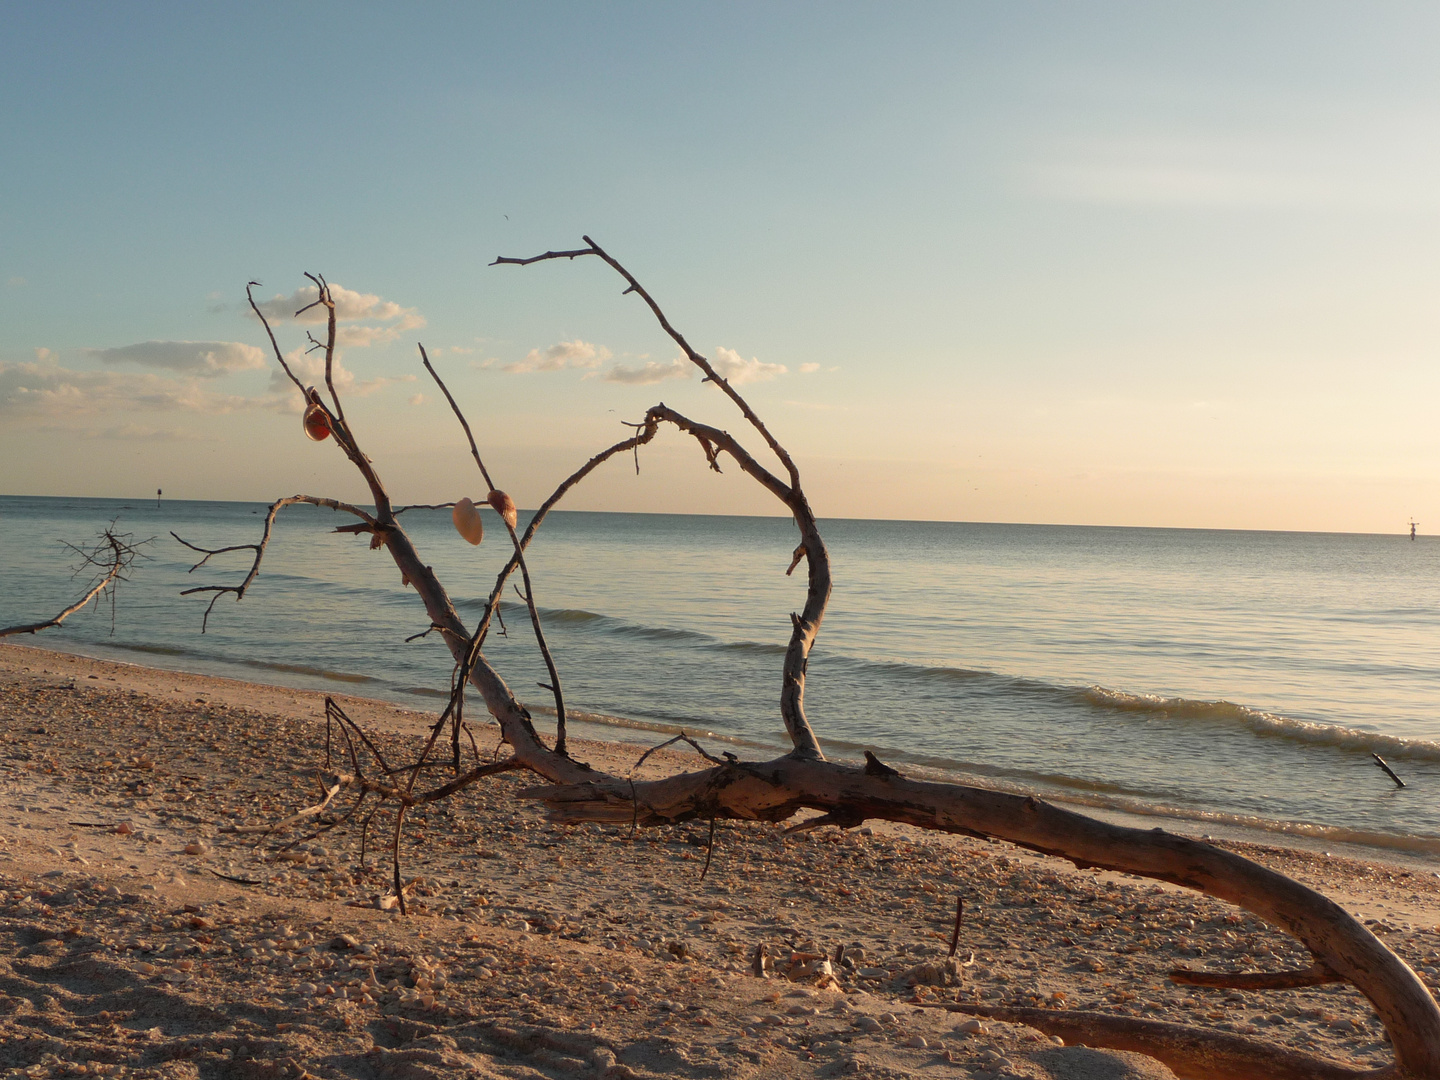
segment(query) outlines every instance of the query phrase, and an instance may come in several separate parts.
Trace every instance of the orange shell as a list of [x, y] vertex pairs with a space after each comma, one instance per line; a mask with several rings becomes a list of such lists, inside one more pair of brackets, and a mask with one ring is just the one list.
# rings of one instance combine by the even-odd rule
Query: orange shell
[[311, 403], [305, 411], [303, 421], [303, 428], [307, 437], [313, 441], [322, 441], [332, 435], [328, 417], [324, 409], [320, 405]]
[[508, 494], [499, 490], [491, 490], [488, 496], [488, 502], [504, 519], [512, 530], [517, 527], [518, 517], [517, 510], [514, 502]]
[[483, 522], [479, 511], [469, 497], [462, 497], [455, 505], [452, 512], [452, 519], [458, 533], [472, 545], [480, 544], [483, 537]]

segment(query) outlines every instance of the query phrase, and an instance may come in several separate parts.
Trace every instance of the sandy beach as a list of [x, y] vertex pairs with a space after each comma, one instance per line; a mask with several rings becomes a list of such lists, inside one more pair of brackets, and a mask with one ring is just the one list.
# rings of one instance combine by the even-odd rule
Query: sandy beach
[[[11, 1076], [492, 1077], [1170, 1076], [1150, 1059], [1062, 1046], [1029, 1027], [969, 1019], [942, 1008], [952, 1002], [1081, 1008], [1211, 1026], [1370, 1066], [1389, 1059], [1383, 1032], [1366, 1000], [1346, 986], [1262, 993], [1180, 987], [1164, 977], [1172, 966], [1222, 970], [1301, 968], [1309, 959], [1292, 939], [1213, 899], [1123, 875], [1086, 872], [1000, 844], [880, 827], [783, 835], [780, 826], [721, 824], [711, 868], [702, 881], [707, 830], [695, 825], [646, 830], [553, 826], [517, 795], [524, 776], [497, 776], [406, 822], [404, 861], [411, 915], [386, 909], [390, 867], [374, 838], [362, 868], [359, 828], [263, 837], [232, 830], [277, 821], [313, 801], [325, 740], [322, 695], [131, 666], [9, 644], [0, 647], [0, 1065]], [[1328, 894], [1364, 919], [1433, 986], [1440, 977], [1440, 876], [1411, 868], [1226, 842]], [[428, 718], [381, 702], [337, 697], [349, 714], [402, 759]], [[577, 741], [575, 756], [624, 775], [639, 755], [631, 745]], [[694, 766], [694, 754], [655, 753], [640, 776]], [[957, 896], [966, 905], [954, 970], [946, 965]], [[757, 946], [773, 960], [768, 978], [751, 972]], [[476, 730], [483, 753], [496, 746], [494, 728]]]

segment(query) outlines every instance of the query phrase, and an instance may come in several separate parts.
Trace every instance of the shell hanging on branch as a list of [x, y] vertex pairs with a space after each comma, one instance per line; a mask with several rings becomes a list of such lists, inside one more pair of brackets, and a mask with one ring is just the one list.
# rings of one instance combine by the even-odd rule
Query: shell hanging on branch
[[313, 441], [323, 441], [331, 435], [332, 431], [328, 416], [324, 408], [317, 403], [312, 403], [306, 408], [303, 419], [303, 428], [307, 437]]
[[452, 512], [452, 519], [458, 533], [472, 545], [479, 545], [483, 537], [483, 522], [479, 510], [469, 497], [462, 497], [455, 505]]
[[503, 518], [512, 530], [517, 527], [518, 515], [515, 503], [507, 493], [499, 490], [491, 490], [488, 496], [488, 502]]

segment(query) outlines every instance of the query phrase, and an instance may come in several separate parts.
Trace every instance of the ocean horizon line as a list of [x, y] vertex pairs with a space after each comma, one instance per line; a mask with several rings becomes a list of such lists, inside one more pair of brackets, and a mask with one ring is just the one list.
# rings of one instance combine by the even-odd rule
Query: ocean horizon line
[[[816, 514], [820, 523], [878, 523], [902, 525], [941, 526], [950, 525], [1091, 530], [1118, 530], [1173, 533], [1208, 533], [1253, 535], [1365, 537], [1411, 539], [1407, 526], [1393, 532], [1323, 529], [1249, 528], [1188, 525], [1144, 525], [1083, 522], [1030, 521], [928, 518], [834, 516]], [[711, 519], [745, 521], [789, 521], [789, 514], [686, 513], [673, 511], [572, 509], [557, 507], [548, 512], [575, 515], [619, 515], [692, 519]], [[0, 493], [0, 499], [38, 499], [60, 501], [123, 502], [148, 505], [154, 496], [114, 496], [23, 494]], [[160, 502], [173, 504], [221, 505], [267, 507], [283, 496], [267, 499], [202, 499], [162, 496]], [[435, 504], [396, 502], [396, 506], [416, 508]], [[353, 500], [352, 505], [373, 510], [374, 503]], [[1436, 539], [1435, 535], [1416, 533], [1413, 540]], [[533, 514], [536, 508], [519, 507], [520, 514]]]

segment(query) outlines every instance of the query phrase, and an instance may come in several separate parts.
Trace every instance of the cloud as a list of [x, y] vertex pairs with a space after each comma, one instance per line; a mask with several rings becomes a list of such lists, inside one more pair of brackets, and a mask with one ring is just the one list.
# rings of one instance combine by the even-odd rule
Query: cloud
[[413, 406], [419, 406], [424, 404], [426, 400], [424, 393], [416, 393], [409, 398], [409, 404]]
[[544, 350], [532, 349], [523, 360], [503, 365], [501, 370], [511, 373], [526, 373], [538, 371], [554, 371], [569, 368], [592, 369], [597, 367], [613, 355], [608, 348], [577, 339], [569, 342], [562, 341]]
[[[364, 294], [331, 282], [330, 292], [335, 305], [337, 324], [353, 323], [365, 320], [379, 325], [349, 326], [337, 325], [337, 345], [359, 348], [393, 342], [403, 332], [424, 327], [427, 321], [413, 308], [406, 308], [392, 301], [387, 301], [374, 294]], [[306, 285], [287, 297], [278, 294], [269, 300], [257, 301], [257, 307], [270, 319], [294, 318], [303, 323], [324, 324], [328, 317], [327, 309], [315, 303], [320, 293], [315, 285]]]
[[18, 276], [12, 276], [7, 279], [7, 285], [11, 287], [23, 287], [28, 285], [28, 281], [24, 277], [16, 275]]
[[52, 363], [58, 360], [58, 355], [55, 350], [45, 347], [36, 347], [34, 351], [37, 360], [43, 363]]
[[413, 311], [408, 311], [401, 315], [399, 321], [391, 326], [362, 325], [358, 326], [337, 326], [336, 341], [338, 346], [362, 348], [377, 344], [385, 344], [395, 340], [405, 331], [422, 328], [426, 325], [426, 320]]
[[802, 374], [811, 374], [819, 372], [822, 369], [820, 363], [809, 362], [800, 364], [798, 371]]
[[650, 385], [668, 380], [689, 378], [694, 369], [688, 360], [678, 358], [668, 363], [649, 361], [642, 366], [632, 367], [618, 363], [601, 376], [603, 381], [634, 385]]
[[226, 413], [255, 407], [257, 400], [237, 395], [219, 394], [204, 388], [197, 378], [177, 379], [146, 372], [74, 371], [49, 362], [0, 363], [0, 416], [10, 418], [72, 421], [76, 418], [121, 411], [185, 411], [206, 414]]
[[753, 357], [747, 362], [736, 351], [721, 347], [717, 347], [712, 365], [719, 374], [733, 384], [740, 385], [756, 382], [769, 381], [787, 372], [787, 368], [780, 364], [762, 362]]
[[[346, 367], [341, 356], [337, 354], [332, 364], [331, 377], [337, 392], [343, 398], [347, 396], [365, 397], [386, 386], [396, 383], [416, 382], [417, 377], [412, 374], [397, 376], [381, 376], [359, 381], [353, 372]], [[325, 365], [323, 352], [297, 349], [285, 356], [286, 362], [295, 376], [303, 385], [325, 389]], [[304, 398], [283, 371], [277, 367], [270, 375], [268, 403], [276, 405], [283, 412], [302, 412], [304, 405]]]
[[250, 345], [233, 342], [148, 341], [142, 343], [115, 348], [83, 350], [107, 364], [133, 364], [137, 366], [162, 369], [208, 378], [239, 371], [265, 368], [265, 355], [260, 349]]

